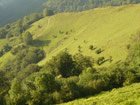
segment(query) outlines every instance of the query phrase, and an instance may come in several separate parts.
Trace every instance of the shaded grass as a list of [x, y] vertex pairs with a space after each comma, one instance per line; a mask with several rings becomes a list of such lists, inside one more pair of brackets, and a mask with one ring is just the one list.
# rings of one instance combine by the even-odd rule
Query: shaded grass
[[48, 44], [51, 43], [51, 40], [34, 40], [32, 46], [38, 47], [42, 47], [50, 45]]

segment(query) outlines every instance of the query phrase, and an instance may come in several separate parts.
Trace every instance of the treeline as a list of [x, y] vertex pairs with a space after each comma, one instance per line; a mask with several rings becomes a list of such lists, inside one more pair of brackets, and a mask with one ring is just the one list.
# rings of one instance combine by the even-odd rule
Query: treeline
[[30, 27], [30, 25], [36, 21], [37, 21], [44, 17], [53, 15], [54, 13], [53, 11], [46, 8], [42, 11], [44, 12], [38, 13], [34, 13], [24, 17], [25, 18], [22, 18], [13, 23], [5, 25], [4, 27], [0, 28], [0, 39], [9, 38], [16, 36], [20, 36], [26, 29]]
[[45, 3], [43, 4], [48, 8], [58, 12], [67, 12], [65, 11], [69, 12], [71, 11], [73, 12], [78, 11], [82, 11], [91, 9], [99, 7], [110, 6], [117, 6], [129, 4], [133, 4], [140, 3], [140, 0], [49, 0]]
[[[26, 32], [26, 31], [30, 26], [33, 23], [41, 19], [42, 18], [53, 15], [55, 13], [51, 10], [46, 8], [40, 13], [34, 13], [24, 17], [25, 18], [22, 18], [13, 23], [9, 24], [6, 25], [0, 28], [0, 40], [5, 40], [1, 46], [2, 48], [0, 50], [0, 57], [1, 57], [6, 53], [8, 52], [17, 45], [23, 43], [23, 42], [28, 45], [33, 44], [32, 42], [33, 42], [32, 34], [30, 32]], [[38, 24], [38, 28], [41, 28], [40, 24], [39, 26]]]
[[[36, 63], [41, 60], [44, 56], [43, 50], [36, 48], [30, 47], [23, 44], [19, 48], [23, 49], [23, 51], [19, 50], [16, 54], [14, 53], [16, 57], [13, 61], [9, 61], [1, 71], [0, 75], [0, 104], [3, 105], [51, 105], [53, 104], [67, 102], [75, 99], [100, 93], [102, 91], [106, 91], [111, 89], [129, 85], [133, 83], [140, 82], [140, 39], [140, 33], [137, 33], [137, 37], [133, 40], [133, 44], [126, 46], [128, 48], [129, 52], [128, 56], [124, 62], [117, 63], [110, 66], [106, 68], [95, 68], [96, 60], [89, 56], [85, 56], [79, 51], [76, 55], [71, 55], [67, 50], [62, 52], [53, 58], [43, 66], [39, 67]], [[94, 47], [90, 47], [91, 50]]]

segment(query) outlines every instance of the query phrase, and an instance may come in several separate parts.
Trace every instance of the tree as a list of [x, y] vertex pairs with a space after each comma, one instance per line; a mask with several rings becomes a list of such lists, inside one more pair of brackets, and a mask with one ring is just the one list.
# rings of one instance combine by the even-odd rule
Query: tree
[[50, 74], [44, 74], [46, 73], [42, 74], [39, 76], [35, 78], [35, 85], [39, 91], [46, 92], [46, 93], [50, 93], [54, 91], [56, 87], [56, 84], [54, 76]]
[[73, 56], [74, 60], [76, 64], [76, 68], [75, 73], [78, 75], [84, 70], [88, 68], [92, 68], [94, 65], [94, 59], [88, 56], [84, 56], [83, 54], [77, 54]]
[[72, 55], [71, 55], [66, 51], [61, 53], [57, 56], [56, 60], [57, 59], [56, 65], [60, 74], [64, 77], [66, 78], [70, 76], [73, 76], [74, 75], [75, 65], [75, 64], [72, 58]]
[[21, 84], [17, 79], [14, 79], [12, 82], [11, 89], [9, 91], [9, 97], [10, 99], [6, 101], [9, 101], [9, 104], [7, 105], [25, 105], [25, 93], [22, 89]]
[[54, 14], [55, 13], [51, 10], [46, 8], [43, 10], [43, 17], [50, 16]]
[[71, 101], [72, 100], [80, 97], [81, 96], [80, 92], [80, 88], [78, 87], [76, 83], [70, 81], [66, 83], [61, 86], [61, 92], [60, 90], [61, 97], [60, 95], [61, 99], [62, 101], [63, 99], [63, 102]]
[[26, 32], [23, 37], [24, 43], [28, 45], [32, 44], [33, 39], [31, 33], [30, 32]]

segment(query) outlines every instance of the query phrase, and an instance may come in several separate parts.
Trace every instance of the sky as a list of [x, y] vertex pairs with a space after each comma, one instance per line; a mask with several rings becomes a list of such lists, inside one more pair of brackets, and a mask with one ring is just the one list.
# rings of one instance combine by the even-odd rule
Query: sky
[[0, 6], [4, 6], [9, 3], [10, 3], [15, 0], [0, 0]]

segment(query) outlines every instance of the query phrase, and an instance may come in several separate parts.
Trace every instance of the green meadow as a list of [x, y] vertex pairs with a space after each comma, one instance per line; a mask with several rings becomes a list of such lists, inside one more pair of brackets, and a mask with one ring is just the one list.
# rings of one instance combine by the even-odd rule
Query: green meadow
[[[134, 33], [135, 34], [140, 27], [139, 25], [140, 23], [140, 6], [139, 4], [137, 5], [130, 5], [118, 7], [113, 7], [99, 8], [83, 12], [75, 13], [60, 13], [53, 16], [47, 17], [40, 20], [32, 24], [30, 28], [27, 31], [31, 32], [34, 36], [34, 39], [38, 40], [37, 45], [41, 44], [40, 45], [45, 51], [47, 55], [45, 59], [40, 62], [39, 61], [39, 65], [42, 65], [46, 63], [51, 57], [56, 55], [59, 52], [67, 48], [72, 54], [77, 53], [78, 47], [79, 46], [81, 46], [81, 51], [82, 49], [83, 54], [92, 56], [96, 58], [100, 56], [105, 56], [103, 57], [108, 58], [111, 56], [113, 57], [113, 61], [114, 63], [125, 59], [127, 55], [127, 45], [131, 43], [130, 40]], [[101, 55], [96, 55], [94, 51], [89, 50], [89, 45], [93, 45], [95, 47], [100, 48], [104, 50]], [[103, 65], [106, 66], [111, 64], [107, 62]], [[38, 42], [40, 41], [41, 43]]]

